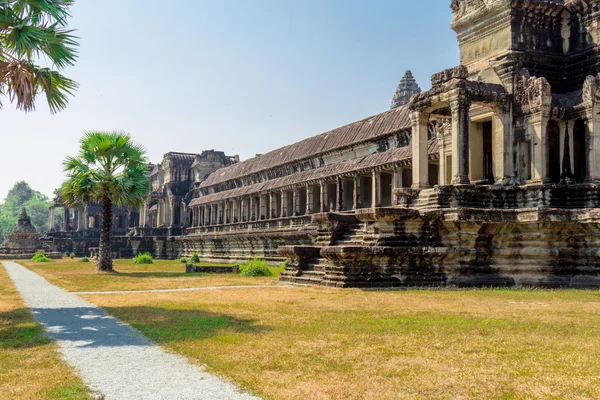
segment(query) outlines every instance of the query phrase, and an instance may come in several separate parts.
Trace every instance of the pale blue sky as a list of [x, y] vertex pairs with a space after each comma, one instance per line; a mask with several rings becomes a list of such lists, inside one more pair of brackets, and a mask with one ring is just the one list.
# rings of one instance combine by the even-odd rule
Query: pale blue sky
[[163, 153], [170, 151], [197, 152], [207, 149], [224, 150], [228, 155], [239, 154], [242, 160], [369, 116], [387, 110], [395, 89], [405, 70], [411, 69], [423, 89], [430, 87], [430, 74], [458, 64], [458, 51], [454, 33], [450, 28], [451, 13], [448, 0], [424, 0], [417, 2], [402, 0], [169, 0], [77, 0], [70, 26], [78, 30], [81, 45], [78, 65], [64, 72], [82, 85], [67, 109], [52, 116], [41, 101], [36, 112], [24, 114], [3, 99], [2, 121], [0, 200], [17, 180], [25, 180], [34, 188], [49, 195], [64, 179], [61, 162], [66, 155], [76, 153], [80, 136], [87, 130], [123, 130], [131, 133], [135, 140], [145, 145], [152, 163], [160, 161]]

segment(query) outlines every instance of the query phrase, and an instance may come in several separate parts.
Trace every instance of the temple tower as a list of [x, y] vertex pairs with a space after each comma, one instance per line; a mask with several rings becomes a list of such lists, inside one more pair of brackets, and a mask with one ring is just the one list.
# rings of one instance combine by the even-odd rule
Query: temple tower
[[399, 84], [393, 97], [390, 109], [392, 109], [408, 104], [412, 95], [421, 93], [421, 89], [415, 79], [411, 71], [407, 70], [404, 76]]

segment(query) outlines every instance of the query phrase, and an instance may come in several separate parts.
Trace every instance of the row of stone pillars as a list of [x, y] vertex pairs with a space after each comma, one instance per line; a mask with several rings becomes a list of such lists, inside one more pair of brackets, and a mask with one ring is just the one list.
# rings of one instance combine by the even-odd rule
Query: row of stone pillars
[[[460, 97], [450, 101], [451, 119], [452, 151], [452, 184], [466, 184], [470, 183], [469, 172], [469, 146], [470, 102], [464, 98]], [[429, 139], [428, 135], [429, 131], [429, 125], [430, 113], [422, 111], [414, 111], [411, 115], [412, 132], [413, 176], [413, 182], [412, 187], [418, 189], [429, 188], [429, 156], [428, 151]], [[445, 163], [445, 159], [441, 156], [440, 164]], [[441, 165], [442, 171], [445, 171], [445, 166]]]
[[[471, 184], [470, 162], [474, 156], [470, 152], [477, 152], [477, 149], [470, 149], [471, 137], [471, 128], [476, 122], [471, 121], [470, 113], [471, 103], [467, 96], [458, 96], [448, 101], [447, 105], [450, 110], [451, 148], [451, 165], [447, 165], [443, 139], [439, 143], [440, 147], [439, 170], [442, 184]], [[484, 166], [481, 161], [481, 169], [492, 166], [495, 182], [505, 182], [512, 181], [515, 177], [514, 135], [510, 113], [502, 110], [498, 107], [491, 107], [493, 128], [492, 135], [493, 147], [492, 160], [485, 160], [492, 165]], [[413, 171], [413, 188], [417, 189], [430, 188], [429, 179], [428, 129], [431, 112], [419, 110], [411, 112], [412, 136]], [[446, 179], [447, 170], [451, 177], [449, 183]], [[485, 157], [483, 153], [475, 156]]]
[[388, 206], [393, 205], [395, 197], [395, 189], [403, 186], [402, 169], [398, 168], [392, 171], [372, 171], [370, 176], [358, 175], [347, 177], [336, 177], [335, 180], [322, 181], [314, 185], [308, 184], [290, 189], [265, 193], [198, 206], [191, 206], [190, 223], [192, 227], [234, 223], [299, 216], [321, 212], [339, 212], [371, 207]]

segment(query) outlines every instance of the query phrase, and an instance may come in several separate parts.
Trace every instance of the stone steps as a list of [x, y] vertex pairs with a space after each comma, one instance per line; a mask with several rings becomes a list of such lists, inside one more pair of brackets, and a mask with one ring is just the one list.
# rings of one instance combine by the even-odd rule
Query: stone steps
[[423, 211], [437, 209], [439, 208], [438, 201], [438, 195], [436, 189], [425, 189], [420, 192], [416, 202], [414, 208]]

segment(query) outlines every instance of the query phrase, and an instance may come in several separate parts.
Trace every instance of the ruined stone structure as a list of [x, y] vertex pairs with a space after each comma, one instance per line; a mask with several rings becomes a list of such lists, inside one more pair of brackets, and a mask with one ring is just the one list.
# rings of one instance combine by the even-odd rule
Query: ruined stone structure
[[121, 246], [133, 252], [150, 248], [157, 257], [178, 257], [198, 250], [205, 260], [241, 261], [259, 256], [275, 261], [290, 259], [282, 280], [340, 287], [367, 287], [428, 285], [493, 286], [600, 287], [600, 0], [452, 0], [453, 28], [457, 34], [461, 65], [433, 75], [430, 89], [422, 93], [409, 72], [399, 86], [390, 110], [242, 162], [214, 165], [216, 171], [189, 182], [189, 190], [160, 198], [171, 202], [163, 208], [180, 214], [179, 219], [162, 216], [161, 206], [157, 206], [157, 227], [180, 227], [182, 231], [142, 232], [121, 241]]
[[48, 245], [40, 241], [40, 235], [31, 223], [31, 219], [27, 214], [25, 208], [21, 208], [17, 223], [8, 236], [8, 238], [0, 247], [0, 259], [29, 259], [34, 256], [38, 250], [42, 250], [50, 258], [61, 258], [61, 253], [52, 250]]

